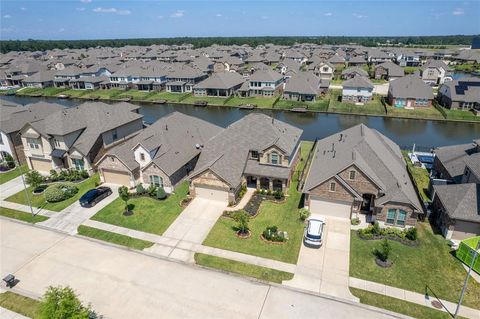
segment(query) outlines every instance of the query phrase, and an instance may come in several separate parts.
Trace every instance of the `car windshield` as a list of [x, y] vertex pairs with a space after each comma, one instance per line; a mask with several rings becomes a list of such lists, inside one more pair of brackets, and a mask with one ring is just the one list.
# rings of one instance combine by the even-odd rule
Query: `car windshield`
[[96, 195], [98, 191], [95, 189], [91, 189], [93, 190], [90, 190], [81, 197], [84, 199], [88, 199], [92, 198]]

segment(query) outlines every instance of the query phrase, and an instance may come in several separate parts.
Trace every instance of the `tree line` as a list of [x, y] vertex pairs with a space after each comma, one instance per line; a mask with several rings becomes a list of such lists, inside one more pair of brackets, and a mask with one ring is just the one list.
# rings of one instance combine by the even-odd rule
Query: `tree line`
[[266, 44], [284, 45], [288, 46], [298, 43], [306, 43], [336, 45], [355, 44], [372, 47], [389, 44], [389, 45], [412, 46], [423, 46], [433, 48], [443, 48], [448, 45], [470, 45], [472, 42], [473, 35], [449, 35], [447, 36], [417, 36], [377, 37], [332, 36], [273, 36], [251, 37], [194, 37], [156, 38], [120, 39], [76, 40], [36, 40], [32, 39], [24, 40], [4, 40], [0, 41], [0, 52], [4, 53], [12, 51], [43, 51], [53, 49], [76, 49], [98, 47], [120, 47], [130, 45], [139, 46], [162, 45], [176, 45], [191, 44], [196, 48], [207, 47], [214, 44], [223, 45], [242, 45], [246, 44], [253, 47]]

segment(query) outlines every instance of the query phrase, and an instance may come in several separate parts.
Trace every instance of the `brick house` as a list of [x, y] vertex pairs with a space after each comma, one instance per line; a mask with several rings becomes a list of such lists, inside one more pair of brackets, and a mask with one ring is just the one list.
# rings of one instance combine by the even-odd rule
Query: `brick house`
[[366, 221], [371, 222], [376, 220], [382, 225], [402, 227], [415, 226], [419, 215], [423, 214], [423, 210], [406, 169], [406, 165], [398, 145], [377, 131], [361, 124], [317, 141], [314, 151], [314, 155], [305, 179], [303, 190], [305, 197], [305, 206], [309, 208], [312, 213], [334, 217], [349, 218], [365, 215]]
[[390, 81], [388, 92], [388, 103], [395, 107], [404, 107], [408, 108], [423, 107], [431, 107], [433, 99], [433, 89], [416, 75], [410, 75]]

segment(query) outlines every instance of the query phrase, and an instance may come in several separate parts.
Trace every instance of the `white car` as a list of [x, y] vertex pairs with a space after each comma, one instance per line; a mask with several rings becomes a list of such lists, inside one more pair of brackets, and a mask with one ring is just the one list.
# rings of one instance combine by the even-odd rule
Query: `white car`
[[322, 245], [323, 241], [324, 233], [324, 228], [326, 224], [324, 220], [320, 219], [309, 219], [305, 228], [304, 235], [304, 243], [306, 246], [310, 246], [318, 248]]

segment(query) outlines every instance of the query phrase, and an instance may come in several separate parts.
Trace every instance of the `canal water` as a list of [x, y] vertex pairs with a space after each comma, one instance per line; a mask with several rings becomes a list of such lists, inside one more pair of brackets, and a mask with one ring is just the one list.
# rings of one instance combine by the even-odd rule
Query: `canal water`
[[[302, 139], [311, 140], [322, 138], [361, 123], [377, 130], [390, 138], [402, 147], [409, 147], [414, 144], [420, 147], [425, 148], [456, 144], [467, 143], [480, 138], [480, 124], [455, 122], [408, 119], [389, 118], [369, 116], [346, 115], [317, 113], [297, 113], [267, 110], [243, 110], [235, 108], [210, 106], [206, 107], [195, 107], [191, 105], [175, 104], [163, 104], [165, 105], [142, 103], [135, 103], [141, 106], [140, 113], [144, 115], [144, 120], [151, 124], [161, 117], [174, 111], [178, 111], [213, 123], [220, 126], [224, 127], [241, 118], [251, 112], [262, 112], [280, 120], [303, 129]], [[66, 100], [51, 98], [40, 98], [9, 96], [5, 96], [1, 99], [23, 104], [33, 103], [41, 101], [55, 102], [70, 107], [86, 102], [79, 100]]]

